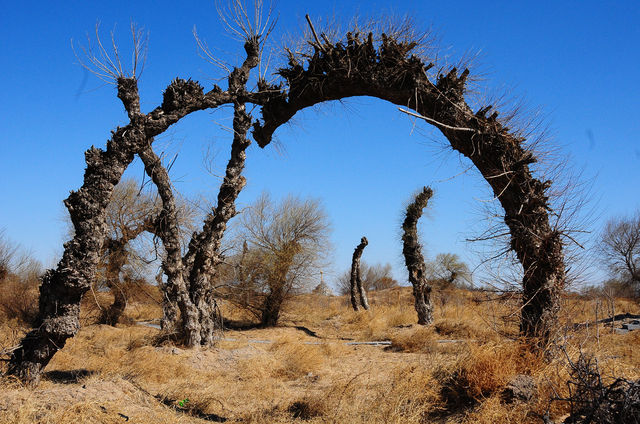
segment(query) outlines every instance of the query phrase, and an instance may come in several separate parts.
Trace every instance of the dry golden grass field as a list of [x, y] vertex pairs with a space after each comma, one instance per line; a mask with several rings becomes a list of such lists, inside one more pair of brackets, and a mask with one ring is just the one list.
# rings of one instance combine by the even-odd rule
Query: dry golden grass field
[[[161, 314], [154, 287], [147, 288], [152, 296], [139, 296], [127, 306], [125, 323], [114, 327], [91, 324], [97, 309], [93, 296], [85, 300], [82, 329], [51, 361], [40, 385], [32, 389], [4, 376], [0, 383], [0, 423], [204, 423], [209, 422], [256, 423], [541, 423], [545, 412], [554, 420], [561, 420], [570, 411], [567, 403], [553, 399], [568, 397], [569, 360], [575, 361], [581, 353], [595, 356], [604, 380], [620, 376], [631, 379], [640, 378], [640, 330], [623, 335], [613, 333], [610, 326], [590, 325], [575, 331], [565, 330], [561, 345], [541, 357], [517, 339], [517, 302], [506, 299], [489, 301], [483, 293], [455, 290], [435, 295], [435, 324], [429, 327], [417, 326], [410, 288], [398, 288], [370, 293], [372, 311], [354, 313], [346, 298], [303, 294], [288, 304], [279, 327], [267, 329], [226, 330], [216, 348], [189, 350], [155, 341], [158, 330], [135, 323], [157, 319]], [[565, 299], [561, 325], [587, 321], [602, 318], [607, 309], [596, 300], [573, 296]], [[532, 400], [508, 400], [503, 394], [505, 387], [518, 374], [530, 375], [537, 384]], [[0, 316], [0, 350], [16, 343], [27, 329]], [[619, 299], [615, 304], [615, 313], [640, 313], [639, 305]], [[243, 314], [223, 304], [224, 315], [236, 323], [248, 320]], [[391, 340], [391, 345], [346, 344], [355, 341], [372, 341]], [[107, 304], [109, 295], [98, 293], [99, 302]]]

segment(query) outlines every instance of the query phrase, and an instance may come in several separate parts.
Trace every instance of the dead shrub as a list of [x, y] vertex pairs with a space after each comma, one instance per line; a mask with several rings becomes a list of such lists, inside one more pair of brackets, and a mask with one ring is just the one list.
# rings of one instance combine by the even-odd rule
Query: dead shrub
[[320, 417], [324, 415], [324, 410], [322, 402], [319, 401], [319, 399], [309, 398], [307, 399], [299, 400], [292, 403], [287, 409], [287, 410], [291, 415], [293, 419], [309, 420], [316, 417]]
[[636, 424], [640, 423], [640, 380], [633, 381], [622, 378], [604, 378], [601, 374], [597, 359], [591, 355], [586, 355], [581, 352], [578, 358], [575, 362], [568, 360], [570, 378], [567, 384], [569, 391], [569, 397], [565, 399], [558, 399], [569, 403], [571, 413], [565, 422], [569, 423], [584, 424], [596, 423], [603, 424], [614, 424], [621, 423]]
[[437, 343], [434, 331], [431, 327], [425, 327], [421, 326], [415, 329], [404, 331], [395, 335], [391, 339], [392, 343], [391, 350], [403, 352], [415, 352], [430, 353], [437, 350]]
[[0, 285], [0, 312], [5, 316], [7, 320], [16, 319], [22, 324], [26, 326], [31, 326], [34, 322], [38, 313], [38, 297], [39, 299], [38, 286], [39, 283], [37, 279], [24, 279], [13, 276], [9, 276]]
[[469, 405], [488, 397], [501, 393], [509, 381], [517, 374], [531, 374], [532, 370], [538, 367], [543, 360], [531, 353], [527, 346], [517, 343], [498, 344], [492, 343], [481, 345], [470, 344], [466, 353], [459, 355], [454, 364], [449, 368], [441, 370], [437, 373], [443, 383], [443, 396], [449, 404], [460, 405]]
[[275, 353], [278, 359], [278, 366], [273, 371], [273, 376], [293, 380], [315, 372], [322, 367], [325, 361], [325, 356], [320, 346], [314, 345], [307, 345], [300, 341], [288, 339], [284, 339], [271, 346], [270, 350]]
[[392, 369], [382, 380], [370, 369], [343, 381], [335, 383], [321, 395], [318, 395], [314, 402], [322, 402], [317, 408], [325, 413], [323, 422], [374, 423], [423, 423], [428, 422], [427, 417], [436, 409], [440, 399], [439, 390], [439, 383], [434, 378], [430, 370], [420, 365], [408, 365]]
[[437, 321], [434, 325], [435, 330], [439, 335], [451, 337], [458, 339], [472, 339], [478, 336], [478, 331], [474, 328], [464, 322], [456, 321], [449, 319], [442, 319]]

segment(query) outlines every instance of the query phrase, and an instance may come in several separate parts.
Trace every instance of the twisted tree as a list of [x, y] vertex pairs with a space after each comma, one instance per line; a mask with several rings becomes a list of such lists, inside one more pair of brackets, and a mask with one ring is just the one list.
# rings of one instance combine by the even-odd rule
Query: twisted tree
[[430, 324], [433, 320], [432, 312], [433, 308], [430, 297], [432, 288], [428, 281], [427, 271], [424, 258], [418, 236], [417, 223], [422, 213], [433, 193], [430, 188], [424, 187], [422, 191], [416, 195], [413, 202], [408, 205], [406, 212], [405, 219], [402, 226], [403, 232], [402, 238], [403, 244], [403, 253], [409, 276], [409, 280], [413, 287], [414, 304], [418, 317], [418, 324], [425, 325]]
[[[45, 272], [40, 289], [39, 312], [35, 327], [23, 339], [10, 358], [8, 372], [28, 382], [37, 383], [42, 371], [54, 355], [79, 329], [80, 300], [92, 283], [106, 237], [106, 211], [115, 186], [137, 154], [142, 158], [147, 172], [155, 181], [164, 206], [159, 216], [157, 231], [167, 251], [163, 266], [168, 278], [167, 291], [168, 304], [176, 300], [181, 312], [181, 333], [187, 346], [206, 345], [213, 343], [215, 303], [212, 298], [210, 282], [218, 257], [219, 242], [227, 222], [235, 213], [233, 203], [244, 183], [241, 173], [244, 165], [244, 151], [251, 142], [245, 137], [253, 121], [246, 111], [245, 103], [262, 104], [265, 92], [249, 93], [246, 87], [250, 72], [259, 62], [265, 26], [248, 24], [244, 27], [246, 60], [229, 74], [227, 91], [215, 86], [207, 92], [197, 82], [176, 78], [164, 91], [162, 104], [146, 114], [141, 111], [136, 70], [145, 52], [142, 35], [132, 27], [134, 42], [133, 66], [130, 73], [126, 73], [117, 54], [110, 56], [100, 41], [98, 54], [84, 48], [91, 70], [106, 81], [113, 84], [129, 118], [128, 124], [113, 131], [105, 149], [91, 147], [85, 154], [86, 166], [82, 188], [72, 192], [65, 202], [74, 230], [74, 237], [65, 244], [62, 258], [56, 268]], [[181, 248], [177, 211], [169, 183], [160, 181], [163, 173], [167, 176], [166, 170], [151, 149], [154, 138], [191, 113], [222, 106], [226, 104], [234, 105], [232, 157], [218, 197], [218, 205], [207, 217], [201, 231], [194, 235], [184, 259], [180, 256]], [[179, 317], [169, 315], [163, 322], [175, 322]]]
[[[244, 44], [247, 57], [240, 68], [236, 68], [228, 77], [230, 99], [234, 109], [233, 123], [234, 133], [230, 158], [227, 165], [225, 177], [220, 187], [216, 205], [206, 217], [201, 231], [194, 233], [184, 257], [181, 248], [177, 209], [168, 172], [150, 145], [138, 154], [145, 165], [145, 171], [157, 187], [163, 206], [155, 231], [162, 241], [166, 252], [163, 269], [167, 278], [163, 307], [162, 328], [164, 332], [177, 335], [187, 346], [210, 345], [214, 343], [216, 330], [220, 321], [214, 296], [212, 282], [216, 274], [216, 269], [222, 260], [220, 252], [221, 241], [229, 220], [236, 215], [235, 201], [246, 182], [242, 174], [246, 157], [245, 151], [252, 142], [246, 136], [253, 120], [246, 110], [246, 98], [249, 94], [246, 87], [250, 71], [258, 65], [260, 53], [260, 37], [254, 35]], [[196, 82], [176, 79], [165, 92], [163, 104], [170, 109], [183, 102], [181, 86], [186, 92], [201, 92], [202, 88]]]

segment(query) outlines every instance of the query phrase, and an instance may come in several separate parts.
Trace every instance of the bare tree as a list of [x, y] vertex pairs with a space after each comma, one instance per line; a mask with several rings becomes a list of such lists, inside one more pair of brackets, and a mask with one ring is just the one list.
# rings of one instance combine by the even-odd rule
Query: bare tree
[[37, 295], [39, 280], [42, 273], [42, 265], [18, 245], [10, 241], [2, 229], [0, 233], [0, 315], [8, 319], [17, 319], [26, 325], [32, 325], [37, 315]]
[[457, 254], [447, 253], [442, 253], [437, 255], [430, 267], [432, 270], [432, 274], [430, 278], [435, 283], [445, 287], [459, 286], [461, 287], [468, 286], [471, 282], [471, 274], [467, 265], [463, 262], [462, 262]]
[[358, 311], [360, 304], [365, 310], [369, 309], [368, 299], [362, 282], [360, 265], [360, 261], [364, 248], [368, 245], [368, 241], [366, 237], [362, 237], [359, 245], [354, 250], [350, 275], [350, 298], [354, 311]]
[[413, 286], [414, 304], [418, 317], [418, 324], [425, 325], [430, 324], [433, 320], [432, 312], [433, 308], [430, 297], [432, 289], [428, 282], [427, 270], [422, 252], [422, 247], [419, 242], [417, 227], [417, 223], [422, 213], [433, 193], [430, 188], [424, 186], [423, 190], [416, 195], [413, 202], [408, 205], [404, 222], [402, 226], [403, 232], [402, 238], [403, 242], [403, 253], [409, 276], [409, 280]]
[[363, 267], [365, 276], [363, 285], [367, 291], [372, 291], [383, 290], [399, 286], [398, 281], [393, 278], [391, 264], [387, 263], [383, 265], [379, 263], [375, 265]]
[[619, 277], [621, 281], [638, 290], [640, 287], [640, 211], [637, 211], [633, 216], [626, 218], [616, 218], [609, 220], [606, 224], [601, 237], [601, 241], [600, 250], [606, 263], [615, 275]]
[[12, 244], [5, 235], [5, 231], [3, 228], [0, 232], [0, 281], [4, 280], [8, 276], [10, 271], [12, 267], [12, 263], [15, 257], [18, 250], [17, 246]]
[[[374, 265], [370, 265], [364, 261], [360, 261], [360, 272], [362, 279], [362, 286], [366, 292], [391, 288], [399, 285], [398, 281], [393, 278], [392, 273], [392, 266], [388, 263], [384, 264], [378, 263]], [[339, 276], [336, 282], [339, 295], [350, 295], [350, 283], [351, 271], [349, 268]]]
[[238, 237], [247, 241], [237, 259], [237, 272], [227, 284], [231, 287], [226, 296], [229, 300], [254, 314], [264, 327], [277, 325], [283, 305], [295, 294], [303, 290], [311, 288], [321, 270], [327, 264], [324, 259], [329, 248], [328, 238], [329, 230], [328, 218], [318, 201], [289, 196], [277, 204], [265, 193], [241, 214]]

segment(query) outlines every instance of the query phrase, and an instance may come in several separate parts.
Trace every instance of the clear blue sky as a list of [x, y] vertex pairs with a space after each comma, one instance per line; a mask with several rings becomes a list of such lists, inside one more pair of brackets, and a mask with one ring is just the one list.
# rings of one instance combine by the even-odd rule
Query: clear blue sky
[[[271, 44], [276, 49], [286, 33], [298, 34], [303, 27], [306, 12], [316, 19], [330, 17], [347, 24], [353, 16], [411, 15], [419, 26], [434, 29], [443, 55], [453, 62], [465, 52], [480, 53], [472, 74], [482, 73], [484, 80], [477, 84], [478, 95], [505, 92], [509, 98], [524, 98], [530, 111], [542, 109], [559, 157], [577, 171], [583, 170], [595, 219], [587, 229], [597, 232], [607, 217], [629, 214], [640, 207], [640, 25], [640, 6], [637, 1], [469, 2], [399, 1], [391, 8], [383, 1], [327, 1], [305, 2], [282, 0], [274, 4], [278, 22]], [[115, 26], [123, 48], [127, 45], [128, 26], [131, 19], [149, 31], [149, 53], [140, 86], [143, 110], [148, 111], [161, 102], [161, 92], [174, 77], [197, 79], [207, 88], [225, 75], [199, 57], [191, 31], [196, 24], [201, 37], [232, 65], [240, 62], [243, 47], [224, 32], [212, 0], [187, 2], [155, 1], [46, 1], [2, 2], [0, 57], [2, 64], [2, 95], [0, 99], [0, 229], [49, 266], [61, 251], [64, 234], [62, 199], [81, 185], [84, 167], [83, 152], [92, 145], [103, 147], [114, 126], [126, 124], [126, 116], [112, 86], [107, 86], [77, 65], [69, 40], [82, 40], [100, 19], [104, 35]], [[428, 256], [443, 252], [458, 252], [472, 267], [478, 260], [464, 240], [478, 233], [483, 201], [491, 197], [484, 182], [473, 169], [459, 176], [469, 163], [444, 147], [444, 141], [423, 124], [416, 125], [392, 106], [376, 100], [360, 98], [307, 111], [276, 134], [282, 149], [250, 147], [247, 163], [248, 185], [238, 201], [244, 206], [265, 189], [277, 197], [289, 193], [322, 198], [333, 225], [334, 270], [327, 270], [328, 280], [349, 266], [351, 253], [363, 234], [371, 241], [362, 258], [369, 263], [390, 262], [398, 279], [404, 279], [399, 238], [402, 209], [412, 193], [423, 185], [431, 185], [436, 193], [429, 216], [421, 226]], [[202, 156], [209, 146], [216, 153], [214, 166], [225, 167], [231, 137], [219, 127], [230, 123], [228, 109], [215, 112], [201, 112], [176, 126], [157, 142], [179, 156], [173, 172], [182, 191], [215, 197], [219, 181], [204, 171]], [[134, 167], [130, 175], [139, 177], [142, 171]]]

